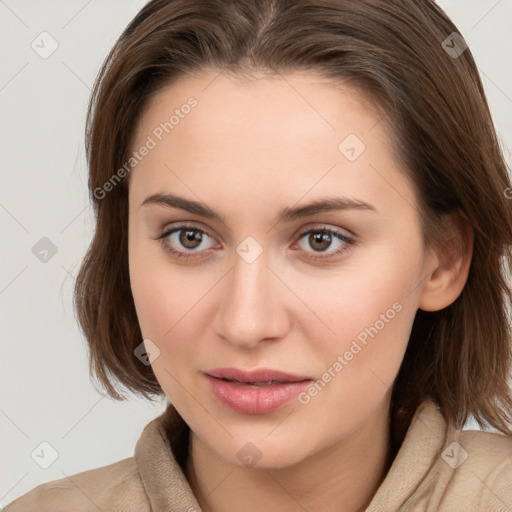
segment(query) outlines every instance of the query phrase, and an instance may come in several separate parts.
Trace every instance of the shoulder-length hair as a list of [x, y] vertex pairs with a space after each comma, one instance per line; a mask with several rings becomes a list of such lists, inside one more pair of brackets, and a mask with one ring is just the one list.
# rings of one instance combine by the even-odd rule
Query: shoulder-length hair
[[508, 379], [511, 366], [510, 317], [511, 291], [507, 279], [512, 266], [512, 242], [511, 185], [475, 61], [453, 23], [433, 1], [425, 0], [178, 0], [152, 0], [144, 6], [120, 36], [102, 66], [93, 89], [87, 117], [86, 148], [89, 170], [89, 188], [96, 219], [95, 233], [76, 280], [74, 299], [77, 317], [89, 346], [89, 370], [115, 399], [126, 399], [116, 389], [117, 384], [150, 400], [164, 394], [151, 368], [133, 355], [142, 338], [129, 282], [127, 234], [128, 218], [128, 186], [125, 178], [117, 185], [111, 178], [125, 175], [136, 125], [150, 97], [179, 77], [197, 71], [222, 71], [239, 74], [260, 70], [276, 73], [307, 69], [358, 88], [383, 109], [393, 130], [396, 148], [418, 193], [424, 240], [429, 247], [435, 245], [444, 215], [459, 211], [465, 214], [476, 236], [467, 284], [455, 302], [439, 312], [417, 312], [407, 349], [392, 391], [392, 434], [400, 440], [418, 403], [430, 396], [440, 405], [444, 418], [461, 426], [472, 413], [481, 426], [491, 426], [511, 436], [512, 399]]

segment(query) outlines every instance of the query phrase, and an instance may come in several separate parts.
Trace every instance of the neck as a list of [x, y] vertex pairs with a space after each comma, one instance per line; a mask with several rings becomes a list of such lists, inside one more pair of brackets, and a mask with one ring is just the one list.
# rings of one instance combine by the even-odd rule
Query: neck
[[389, 402], [386, 402], [356, 433], [338, 442], [289, 467], [260, 469], [235, 466], [222, 459], [191, 432], [190, 451], [186, 466], [186, 473], [192, 489], [202, 509], [206, 512], [238, 512], [242, 503], [245, 512], [273, 511], [288, 512], [299, 510], [314, 510], [318, 512], [360, 512], [366, 509], [386, 474], [392, 462], [389, 439]]

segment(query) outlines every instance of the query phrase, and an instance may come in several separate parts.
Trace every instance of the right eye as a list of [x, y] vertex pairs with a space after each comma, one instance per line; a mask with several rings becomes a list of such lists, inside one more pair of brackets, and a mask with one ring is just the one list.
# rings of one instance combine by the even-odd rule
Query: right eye
[[204, 252], [213, 246], [211, 243], [209, 247], [201, 247], [201, 244], [209, 239], [213, 242], [213, 238], [204, 231], [194, 226], [183, 224], [166, 230], [157, 238], [166, 251], [173, 256], [187, 258], [196, 257], [196, 253], [200, 253]]

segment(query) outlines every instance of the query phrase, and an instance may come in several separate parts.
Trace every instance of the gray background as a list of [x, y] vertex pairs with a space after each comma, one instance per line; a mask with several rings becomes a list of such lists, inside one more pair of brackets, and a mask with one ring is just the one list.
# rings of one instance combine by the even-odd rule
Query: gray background
[[[71, 300], [74, 279], [92, 234], [92, 211], [88, 203], [86, 170], [83, 145], [83, 132], [87, 100], [96, 74], [104, 57], [125, 26], [145, 2], [141, 0], [0, 0], [0, 148], [1, 162], [0, 219], [2, 230], [2, 264], [0, 273], [1, 341], [1, 400], [0, 415], [1, 439], [0, 508], [37, 485], [130, 457], [143, 427], [164, 409], [164, 401], [153, 405], [134, 398], [125, 402], [117, 402], [97, 394], [88, 376], [86, 345], [74, 319]], [[497, 128], [509, 165], [512, 133], [512, 0], [445, 0], [440, 3], [456, 23], [474, 55], [482, 75]], [[44, 236], [57, 248], [56, 254], [48, 253], [44, 263], [31, 250]], [[52, 55], [44, 59], [30, 46], [35, 39], [39, 52], [50, 51], [52, 42], [47, 36], [39, 36], [45, 30], [59, 45]], [[50, 461], [51, 450], [39, 444], [46, 441], [58, 452], [58, 457], [46, 470], [39, 466]]]

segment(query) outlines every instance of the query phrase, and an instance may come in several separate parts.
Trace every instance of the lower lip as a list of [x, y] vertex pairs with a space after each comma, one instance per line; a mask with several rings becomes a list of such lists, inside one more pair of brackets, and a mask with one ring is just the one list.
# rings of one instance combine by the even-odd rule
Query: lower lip
[[297, 382], [286, 382], [257, 387], [252, 385], [235, 383], [206, 375], [212, 391], [222, 404], [235, 411], [246, 414], [262, 414], [271, 412], [283, 406], [290, 401], [309, 386], [312, 380], [308, 380]]

